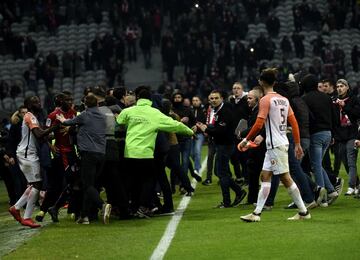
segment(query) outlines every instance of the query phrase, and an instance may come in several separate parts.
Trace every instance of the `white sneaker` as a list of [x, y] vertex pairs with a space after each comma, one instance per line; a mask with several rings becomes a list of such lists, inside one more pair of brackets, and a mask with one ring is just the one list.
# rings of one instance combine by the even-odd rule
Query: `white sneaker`
[[111, 204], [105, 203], [104, 203], [102, 208], [102, 212], [103, 222], [105, 224], [109, 224], [109, 220], [111, 212], [112, 207]]
[[295, 216], [289, 218], [286, 220], [304, 220], [311, 219], [311, 216], [308, 210], [306, 213], [302, 213], [298, 212]]
[[319, 205], [314, 201], [310, 202], [312, 203], [305, 203], [306, 208], [308, 209], [312, 209], [317, 207]]
[[86, 225], [90, 224], [88, 217], [81, 218], [81, 217], [77, 220], [77, 224], [82, 224]]
[[325, 188], [323, 187], [321, 187], [319, 193], [319, 195], [316, 201], [318, 203], [316, 204], [321, 204], [322, 201], [326, 199], [326, 196], [327, 192]]
[[318, 205], [321, 207], [328, 207], [328, 203], [326, 202], [322, 202]]
[[354, 195], [355, 191], [355, 189], [354, 189], [350, 187], [349, 187], [346, 193], [345, 192], [345, 196], [347, 196]]
[[255, 215], [254, 213], [250, 213], [250, 214], [243, 216], [240, 217], [240, 219], [246, 222], [259, 222], [261, 218], [260, 219], [260, 215]]
[[335, 191], [329, 194], [328, 195], [328, 201], [327, 201], [329, 205], [330, 205], [335, 202], [339, 195], [338, 192]]
[[355, 188], [354, 195], [358, 195], [359, 193], [359, 189], [357, 188]]

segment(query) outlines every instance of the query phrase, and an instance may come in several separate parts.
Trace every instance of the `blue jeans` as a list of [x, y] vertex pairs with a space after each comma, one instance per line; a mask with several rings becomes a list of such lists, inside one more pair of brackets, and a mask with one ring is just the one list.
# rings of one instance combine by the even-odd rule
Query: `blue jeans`
[[342, 161], [349, 176], [349, 181], [348, 183], [349, 187], [354, 188], [356, 187], [358, 177], [357, 172], [357, 160], [358, 150], [354, 148], [354, 139], [352, 139], [347, 141], [341, 142], [338, 143], [339, 147], [339, 156], [341, 161]]
[[194, 160], [194, 166], [196, 171], [200, 172], [201, 166], [201, 151], [204, 140], [205, 139], [204, 134], [200, 133], [197, 133], [195, 139], [192, 140], [192, 148], [191, 153], [192, 157]]
[[326, 172], [322, 166], [323, 157], [331, 141], [331, 131], [321, 131], [311, 135], [310, 140], [310, 161], [313, 172], [315, 176], [315, 180], [318, 186], [326, 188], [329, 193], [336, 191], [330, 181]]
[[[314, 199], [314, 194], [310, 186], [308, 181], [307, 176], [303, 171], [302, 167], [301, 166], [301, 161], [296, 158], [295, 155], [294, 148], [295, 150], [295, 145], [292, 134], [290, 134], [289, 136], [288, 134], [289, 144], [288, 156], [289, 162], [290, 174], [298, 186], [302, 196], [303, 200], [307, 203], [311, 203]], [[310, 144], [310, 140], [305, 138], [303, 139], [305, 140], [301, 139], [301, 144], [304, 144], [305, 147], [303, 147], [304, 153], [308, 149]]]
[[241, 191], [241, 187], [237, 185], [233, 179], [232, 180], [232, 176], [229, 165], [230, 157], [232, 153], [233, 149], [233, 145], [216, 145], [216, 156], [215, 163], [216, 175], [219, 177], [220, 181], [221, 191], [222, 189], [223, 202], [225, 206], [230, 206], [231, 204], [230, 193], [230, 188], [238, 195]]
[[192, 140], [189, 138], [187, 138], [179, 142], [180, 151], [181, 155], [181, 165], [182, 173], [185, 175], [187, 175], [189, 168], [189, 164], [191, 149]]

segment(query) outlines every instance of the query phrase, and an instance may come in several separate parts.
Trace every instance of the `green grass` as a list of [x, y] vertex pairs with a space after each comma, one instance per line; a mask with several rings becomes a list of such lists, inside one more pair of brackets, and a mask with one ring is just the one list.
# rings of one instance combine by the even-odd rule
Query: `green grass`
[[[248, 214], [253, 210], [252, 206], [242, 205], [236, 208], [220, 209], [212, 208], [221, 201], [220, 187], [215, 184], [209, 186], [199, 185], [179, 225], [174, 239], [164, 259], [344, 259], [360, 259], [359, 241], [360, 237], [360, 200], [349, 197], [341, 196], [334, 204], [327, 208], [317, 208], [311, 211], [312, 217], [310, 221], [292, 222], [286, 221], [287, 217], [294, 215], [297, 211], [282, 209], [291, 201], [284, 187], [280, 187], [273, 210], [262, 213], [261, 223], [244, 223], [239, 220], [240, 215]], [[4, 256], [3, 259], [25, 259], [30, 257], [36, 259], [65, 259], [69, 258], [88, 259], [148, 259], [157, 245], [171, 217], [159, 217], [148, 220], [136, 220], [122, 221], [112, 220], [110, 224], [106, 226], [100, 223], [93, 223], [87, 226], [74, 224], [63, 211], [59, 224], [52, 224], [47, 216], [48, 224], [13, 252]], [[6, 214], [6, 198], [4, 194], [4, 188], [0, 186], [0, 249], [4, 241], [14, 239], [28, 230], [23, 228]], [[176, 206], [181, 198], [175, 194], [174, 198]]]

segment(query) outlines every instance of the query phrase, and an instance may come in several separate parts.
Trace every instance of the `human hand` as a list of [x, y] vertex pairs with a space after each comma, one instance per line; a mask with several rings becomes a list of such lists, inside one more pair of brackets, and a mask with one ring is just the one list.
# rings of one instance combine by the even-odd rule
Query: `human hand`
[[63, 114], [57, 114], [56, 117], [56, 119], [62, 123], [66, 120]]
[[303, 156], [304, 155], [303, 150], [300, 144], [295, 144], [295, 155], [298, 160], [300, 160]]
[[354, 147], [359, 148], [360, 148], [360, 140], [355, 140], [354, 145]]
[[198, 128], [203, 132], [205, 132], [207, 128], [207, 125], [200, 122], [197, 122], [196, 125], [197, 129]]

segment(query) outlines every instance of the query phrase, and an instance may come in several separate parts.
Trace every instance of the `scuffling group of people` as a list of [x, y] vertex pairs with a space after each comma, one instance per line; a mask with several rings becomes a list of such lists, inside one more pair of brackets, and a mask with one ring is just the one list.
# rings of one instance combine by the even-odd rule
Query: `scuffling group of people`
[[[65, 91], [56, 94], [54, 100], [55, 110], [45, 116], [38, 96], [31, 96], [25, 99], [24, 104], [11, 116], [10, 123], [2, 129], [1, 170], [9, 194], [10, 214], [22, 225], [37, 228], [48, 212], [53, 222], [59, 222], [59, 210], [66, 205], [67, 211], [78, 223], [87, 224], [99, 218], [107, 225], [110, 219], [150, 218], [155, 215], [174, 215], [173, 195], [178, 191], [185, 196], [193, 196], [195, 191], [188, 174], [205, 186], [212, 185], [215, 175], [221, 190], [222, 201], [213, 208], [237, 207], [240, 203], [253, 204], [255, 208], [249, 215], [241, 216], [242, 221], [259, 222], [261, 213], [273, 207], [280, 179], [287, 189], [292, 201], [286, 208], [298, 208], [298, 213], [288, 220], [311, 219], [310, 210], [317, 207], [327, 207], [334, 203], [343, 190], [344, 179], [339, 176], [340, 164], [344, 164], [348, 179], [346, 195], [359, 197], [359, 180], [357, 170], [357, 149], [360, 145], [359, 123], [360, 117], [360, 101], [345, 79], [340, 79], [335, 82], [325, 79], [319, 81], [315, 75], [300, 72], [290, 75], [286, 81], [278, 81], [276, 69], [267, 68], [261, 72], [257, 86], [246, 92], [240, 82], [234, 82], [231, 95], [222, 90], [212, 89], [206, 101], [196, 95], [190, 100], [178, 91], [161, 94], [153, 92], [149, 86], [139, 86], [132, 92], [123, 87], [106, 89], [103, 85], [85, 89], [81, 105], [74, 105], [72, 93]], [[206, 142], [207, 148], [207, 167], [202, 170], [201, 150]], [[35, 213], [35, 222], [32, 215], [37, 204], [40, 210]], [[334, 160], [329, 159], [331, 151], [334, 155]], [[165, 168], [171, 169], [168, 177]], [[204, 170], [205, 180], [200, 176]]]

